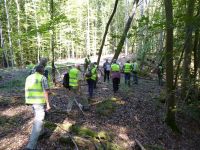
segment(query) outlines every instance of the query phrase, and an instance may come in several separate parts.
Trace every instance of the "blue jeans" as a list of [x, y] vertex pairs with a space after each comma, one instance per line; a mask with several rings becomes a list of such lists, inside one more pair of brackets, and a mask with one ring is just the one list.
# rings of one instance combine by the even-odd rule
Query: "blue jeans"
[[72, 93], [71, 98], [69, 98], [67, 106], [67, 112], [69, 113], [71, 110], [73, 106], [73, 104], [76, 98], [77, 101], [78, 93], [78, 87], [70, 87], [71, 95]]
[[36, 149], [37, 142], [42, 130], [43, 130], [43, 122], [45, 115], [44, 105], [42, 104], [33, 104], [32, 106], [34, 114], [34, 121], [31, 134], [29, 138], [29, 142], [28, 143], [27, 148], [32, 149]]
[[127, 83], [129, 87], [130, 85], [130, 73], [126, 73], [124, 74], [125, 80], [125, 86]]
[[90, 99], [93, 95], [93, 92], [95, 81], [91, 79], [87, 79], [88, 87], [88, 91]]
[[138, 79], [137, 72], [133, 71], [133, 82], [136, 84], [138, 84]]

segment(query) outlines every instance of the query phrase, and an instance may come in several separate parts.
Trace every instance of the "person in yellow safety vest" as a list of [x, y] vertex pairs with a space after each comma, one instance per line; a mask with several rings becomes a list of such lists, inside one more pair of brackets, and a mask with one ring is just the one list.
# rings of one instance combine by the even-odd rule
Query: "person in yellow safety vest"
[[87, 69], [91, 62], [90, 57], [90, 55], [87, 55], [86, 59], [85, 57], [84, 66], [84, 71], [85, 73]]
[[96, 69], [97, 75], [96, 79], [94, 83], [94, 89], [98, 88], [97, 87], [96, 85], [98, 81], [98, 67], [97, 62], [94, 62], [94, 66]]
[[97, 68], [96, 68], [94, 63], [92, 63], [88, 68], [87, 72], [91, 72], [91, 75], [89, 76], [88, 77], [86, 73], [85, 77], [88, 84], [88, 88], [89, 98], [87, 99], [91, 100], [93, 97], [93, 92], [95, 83], [97, 79]]
[[[40, 65], [44, 66], [45, 70], [44, 68], [44, 72], [43, 75], [47, 78], [48, 84], [49, 86], [50, 82], [50, 79], [51, 81], [49, 73], [46, 67], [47, 65], [48, 59], [44, 57], [42, 59], [41, 57], [39, 64], [38, 65]], [[33, 67], [30, 73], [31, 74], [35, 73], [36, 69], [35, 68], [37, 65], [35, 66]]]
[[111, 74], [113, 85], [113, 92], [116, 93], [118, 91], [120, 82], [120, 78], [121, 72], [120, 74], [121, 69], [120, 71], [120, 66], [121, 65], [117, 64], [116, 59], [114, 59], [112, 64], [111, 65]]
[[[72, 96], [69, 100], [68, 102], [67, 109], [68, 114], [71, 110], [74, 102], [78, 97], [78, 93], [80, 92], [80, 84], [81, 76], [80, 67], [77, 63], [77, 65], [74, 66], [76, 67], [72, 67], [69, 71], [69, 83], [70, 89]], [[79, 104], [80, 107], [83, 107], [81, 106], [83, 105]]]
[[132, 65], [129, 60], [124, 64], [123, 69], [125, 80], [125, 85], [129, 84], [128, 85], [130, 88], [130, 78], [132, 70]]
[[138, 84], [138, 73], [139, 67], [137, 62], [136, 60], [133, 64], [133, 82], [136, 84]]
[[30, 75], [26, 78], [25, 87], [25, 103], [32, 106], [34, 113], [34, 120], [31, 135], [30, 135], [28, 144], [26, 147], [26, 149], [36, 149], [37, 142], [39, 137], [40, 136], [43, 129], [43, 121], [45, 117], [45, 103], [46, 105], [46, 111], [50, 110], [51, 108], [50, 106], [48, 97], [49, 89], [46, 77], [43, 75], [44, 71], [44, 66], [40, 65], [39, 65], [35, 67], [36, 71], [35, 73]]

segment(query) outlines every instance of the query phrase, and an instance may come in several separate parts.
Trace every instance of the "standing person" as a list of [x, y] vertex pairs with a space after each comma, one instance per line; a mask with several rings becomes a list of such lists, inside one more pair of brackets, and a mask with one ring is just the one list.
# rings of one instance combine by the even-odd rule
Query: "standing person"
[[112, 64], [111, 65], [111, 73], [113, 85], [113, 92], [116, 93], [118, 91], [120, 82], [120, 67], [118, 63], [117, 65], [116, 59], [114, 59]]
[[158, 81], [158, 82], [161, 87], [163, 84], [162, 80], [163, 76], [163, 69], [162, 64], [159, 64], [157, 69]]
[[90, 66], [89, 66], [87, 71], [85, 75], [86, 80], [88, 84], [88, 88], [89, 98], [87, 99], [92, 99], [93, 97], [93, 95], [94, 85], [97, 78], [97, 70], [94, 64], [90, 64]]
[[130, 78], [132, 69], [132, 65], [129, 60], [124, 64], [123, 69], [125, 80], [125, 85], [129, 84], [128, 85], [130, 88]]
[[137, 62], [136, 60], [133, 64], [133, 80], [134, 84], [138, 84], [138, 73], [139, 67]]
[[84, 71], [85, 73], [88, 67], [91, 62], [90, 57], [88, 54], [86, 58], [85, 57], [84, 67]]
[[[76, 66], [71, 68], [69, 71], [69, 85], [71, 93], [72, 94], [71, 99], [70, 98], [67, 106], [67, 112], [69, 113], [71, 111], [74, 101], [77, 100], [78, 94], [80, 91], [80, 84], [81, 76], [80, 67], [81, 66], [77, 65]], [[80, 104], [78, 105], [82, 107], [82, 105]]]
[[48, 97], [49, 89], [46, 77], [43, 75], [44, 71], [44, 66], [40, 65], [39, 65], [35, 67], [35, 73], [30, 75], [26, 78], [25, 89], [25, 94], [26, 104], [31, 104], [33, 109], [34, 115], [34, 120], [31, 135], [30, 135], [28, 144], [26, 148], [27, 150], [36, 149], [37, 142], [42, 130], [43, 130], [43, 121], [45, 117], [45, 103], [46, 105], [46, 111], [50, 110], [51, 108], [50, 106]]
[[96, 69], [97, 74], [96, 79], [94, 83], [94, 89], [98, 88], [97, 87], [98, 77], [98, 67], [97, 62], [94, 62], [94, 66]]
[[47, 58], [41, 58], [39, 63], [37, 63], [39, 64], [34, 67], [32, 69], [30, 73], [31, 74], [35, 73], [36, 71], [36, 67], [39, 65], [45, 66], [44, 67], [44, 75], [48, 80], [48, 71], [45, 67], [46, 67], [48, 61]]
[[103, 64], [104, 72], [104, 82], [106, 82], [106, 78], [109, 83], [109, 79], [111, 67], [110, 62], [109, 64], [108, 59], [105, 60], [107, 61]]

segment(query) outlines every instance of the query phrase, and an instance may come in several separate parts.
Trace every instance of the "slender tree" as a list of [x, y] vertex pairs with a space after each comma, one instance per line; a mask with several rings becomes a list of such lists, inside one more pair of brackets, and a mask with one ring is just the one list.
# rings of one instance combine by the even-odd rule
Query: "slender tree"
[[165, 57], [166, 65], [166, 80], [167, 98], [167, 102], [166, 100], [167, 105], [167, 109], [166, 118], [165, 120], [168, 126], [169, 125], [174, 131], [178, 131], [178, 129], [176, 125], [175, 114], [175, 106], [176, 108], [175, 99], [173, 81], [174, 76], [173, 71], [173, 11], [172, 0], [164, 0], [166, 17], [166, 59]]
[[[10, 21], [10, 19], [7, 5], [7, 1], [5, 0], [4, 0], [4, 4], [6, 13], [7, 23], [7, 30], [8, 34], [9, 44], [10, 56], [9, 54], [10, 57], [11, 65], [13, 68], [14, 64], [14, 58], [13, 51], [12, 40], [10, 32], [11, 32]], [[9, 66], [9, 61], [7, 65]]]
[[139, 0], [135, 0], [133, 3], [133, 7], [130, 15], [129, 16], [128, 21], [127, 19], [126, 25], [125, 27], [119, 43], [118, 44], [117, 48], [114, 55], [113, 59], [117, 59], [121, 51], [124, 44], [124, 42], [126, 38], [128, 32], [131, 25], [131, 23], [135, 14], [136, 10]]
[[55, 43], [54, 45], [55, 33], [54, 18], [54, 1], [52, 0], [50, 2], [50, 16], [52, 23], [51, 27], [52, 31], [51, 36], [51, 45], [52, 59], [52, 79], [54, 84], [56, 83], [55, 74], [55, 70], [56, 72], [55, 67], [55, 62], [54, 64], [55, 60], [55, 56], [54, 49]]
[[190, 20], [189, 18], [193, 18], [194, 9], [194, 5], [196, 0], [188, 0], [188, 5], [186, 17], [187, 18], [186, 21], [185, 26], [186, 30], [185, 39], [185, 51], [184, 55], [183, 70], [182, 87], [182, 97], [185, 97], [186, 95], [187, 90], [189, 90], [190, 78], [190, 69], [191, 61], [192, 45], [192, 36], [193, 28], [192, 19]]
[[21, 54], [20, 56], [21, 58], [21, 64], [23, 67], [24, 63], [23, 54], [21, 43], [21, 38], [20, 40], [21, 35], [20, 24], [20, 9], [18, 0], [15, 0], [16, 5], [17, 9], [17, 24], [18, 38], [17, 43], [18, 41], [18, 47]]
[[104, 44], [106, 39], [106, 35], [107, 35], [110, 24], [113, 18], [117, 8], [118, 2], [118, 0], [115, 0], [114, 8], [110, 17], [106, 25], [105, 31], [104, 34], [101, 45], [99, 51], [97, 63], [99, 65], [100, 60], [103, 49]]

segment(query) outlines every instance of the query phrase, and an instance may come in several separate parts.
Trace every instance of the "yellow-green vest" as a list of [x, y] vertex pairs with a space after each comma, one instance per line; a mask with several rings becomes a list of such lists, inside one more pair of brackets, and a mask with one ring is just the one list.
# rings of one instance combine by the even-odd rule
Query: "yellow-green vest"
[[117, 64], [112, 64], [111, 67], [111, 71], [115, 72], [119, 72], [120, 70], [120, 66]]
[[92, 80], [96, 80], [97, 79], [97, 75], [96, 71], [97, 73], [97, 68], [95, 66], [91, 71], [92, 75], [91, 78]]
[[74, 87], [78, 86], [78, 80], [79, 70], [76, 68], [72, 68], [69, 72], [69, 86]]
[[132, 69], [132, 65], [129, 63], [125, 63], [124, 66], [124, 73], [130, 73]]
[[42, 79], [43, 75], [40, 74], [36, 72], [36, 73], [33, 74], [27, 77], [25, 85], [25, 94], [26, 104], [45, 104], [46, 102], [44, 95], [44, 92], [42, 86]]
[[138, 63], [136, 62], [134, 62], [133, 65], [133, 71], [137, 72], [139, 69]]

